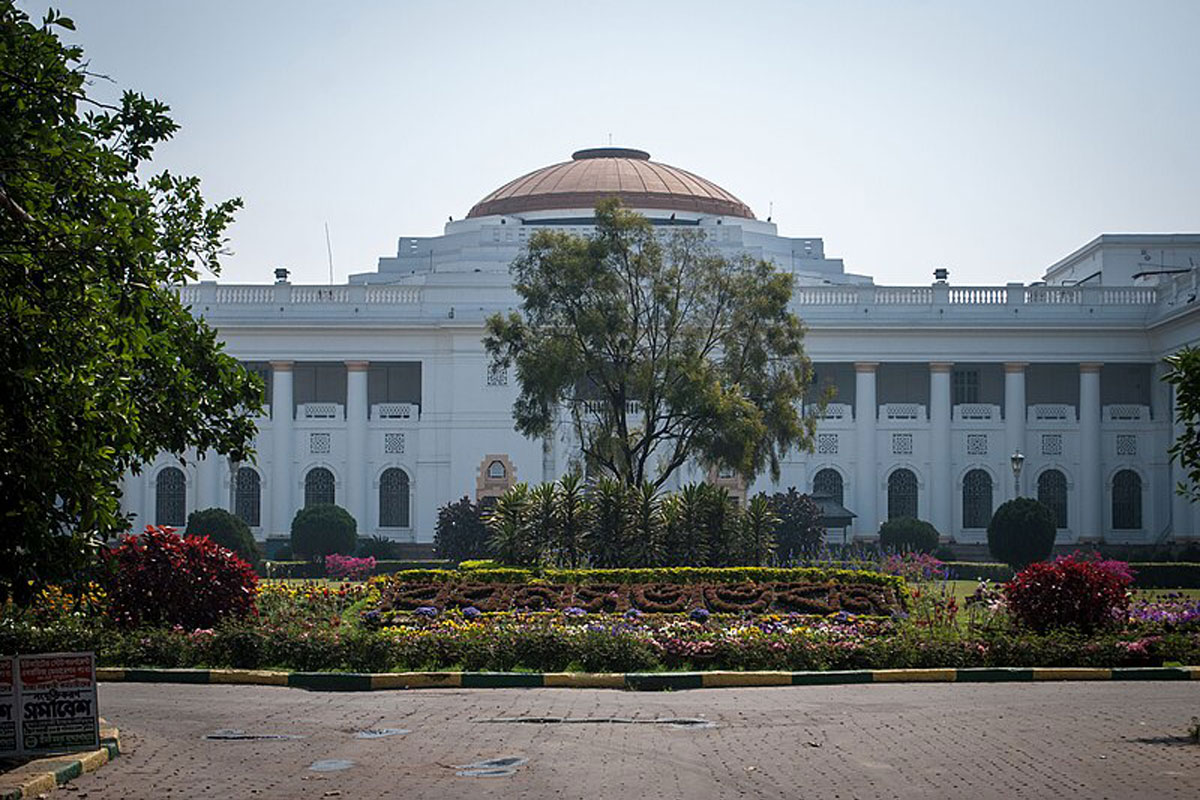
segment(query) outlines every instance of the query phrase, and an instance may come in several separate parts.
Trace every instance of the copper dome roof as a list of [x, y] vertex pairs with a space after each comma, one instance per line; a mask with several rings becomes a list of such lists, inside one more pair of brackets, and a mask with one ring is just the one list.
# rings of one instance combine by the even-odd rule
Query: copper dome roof
[[509, 182], [485, 197], [470, 210], [467, 218], [551, 210], [592, 209], [599, 199], [616, 195], [630, 207], [730, 216], [754, 219], [751, 209], [736, 197], [712, 182], [679, 168], [651, 161], [648, 153], [633, 149], [607, 147], [579, 150], [572, 155], [572, 160], [542, 168]]

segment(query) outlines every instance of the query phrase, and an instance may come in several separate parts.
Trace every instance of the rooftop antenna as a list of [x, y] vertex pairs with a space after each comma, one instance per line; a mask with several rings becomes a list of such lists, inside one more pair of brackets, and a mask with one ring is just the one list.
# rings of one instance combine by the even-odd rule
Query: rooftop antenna
[[773, 215], [773, 201], [769, 201], [769, 212], [767, 220], [768, 222], [772, 221]]
[[612, 146], [612, 132], [608, 133], [608, 146]]
[[334, 281], [334, 271], [329, 227], [326, 221], [324, 225], [327, 248], [327, 252], [329, 272], [329, 282], [332, 287]]

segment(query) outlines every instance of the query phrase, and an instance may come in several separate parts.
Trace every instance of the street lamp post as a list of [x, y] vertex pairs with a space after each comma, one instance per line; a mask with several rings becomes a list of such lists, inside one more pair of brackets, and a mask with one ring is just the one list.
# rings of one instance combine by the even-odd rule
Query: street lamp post
[[1010, 462], [1014, 478], [1014, 498], [1020, 497], [1020, 474], [1024, 463], [1025, 457], [1019, 450], [1015, 450], [1010, 458]]

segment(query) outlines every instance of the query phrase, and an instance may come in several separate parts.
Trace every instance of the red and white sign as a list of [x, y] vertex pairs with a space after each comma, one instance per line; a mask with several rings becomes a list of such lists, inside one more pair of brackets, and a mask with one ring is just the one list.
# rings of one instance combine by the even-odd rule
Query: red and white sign
[[94, 653], [59, 653], [18, 656], [16, 663], [16, 690], [19, 753], [37, 754], [99, 748], [99, 731], [94, 659]]
[[16, 753], [19, 749], [17, 698], [15, 680], [15, 665], [16, 659], [12, 657], [0, 657], [0, 756]]

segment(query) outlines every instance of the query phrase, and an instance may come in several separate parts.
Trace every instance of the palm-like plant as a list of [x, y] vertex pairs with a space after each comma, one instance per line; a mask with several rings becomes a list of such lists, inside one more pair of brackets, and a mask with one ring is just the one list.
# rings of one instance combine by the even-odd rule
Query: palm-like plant
[[679, 492], [663, 502], [663, 511], [666, 524], [666, 556], [668, 564], [699, 567], [706, 564], [708, 556], [708, 545], [705, 534], [705, 520], [710, 501], [709, 493], [710, 489], [706, 484], [693, 484], [685, 485]]
[[529, 489], [529, 521], [527, 537], [527, 545], [533, 564], [542, 564], [551, 559], [551, 551], [557, 544], [560, 515], [558, 486], [554, 483], [544, 483]]
[[559, 509], [555, 543], [560, 562], [573, 569], [581, 566], [584, 551], [585, 535], [591, 523], [592, 510], [590, 501], [585, 491], [585, 485], [578, 473], [571, 473], [561, 480], [558, 495]]
[[751, 566], [764, 566], [771, 560], [775, 550], [774, 530], [778, 522], [778, 518], [772, 509], [768, 498], [762, 493], [750, 500], [741, 516], [739, 528], [739, 549], [742, 562]]
[[628, 546], [625, 551], [628, 566], [653, 567], [661, 565], [664, 554], [664, 522], [657, 491], [651, 483], [645, 483], [630, 493], [629, 502], [630, 525], [628, 531]]
[[490, 532], [488, 544], [495, 557], [503, 563], [513, 565], [529, 565], [532, 561], [532, 554], [529, 547], [528, 537], [529, 519], [529, 486], [524, 483], [517, 483], [498, 499], [487, 520], [487, 525]]
[[612, 478], [601, 478], [595, 485], [591, 493], [591, 523], [587, 531], [586, 546], [594, 566], [604, 568], [621, 566], [624, 561], [623, 557], [628, 520], [626, 497], [627, 490], [624, 484]]
[[708, 566], [729, 566], [733, 561], [735, 554], [734, 540], [736, 536], [738, 511], [726, 489], [705, 484], [703, 487], [699, 529], [702, 533]]

